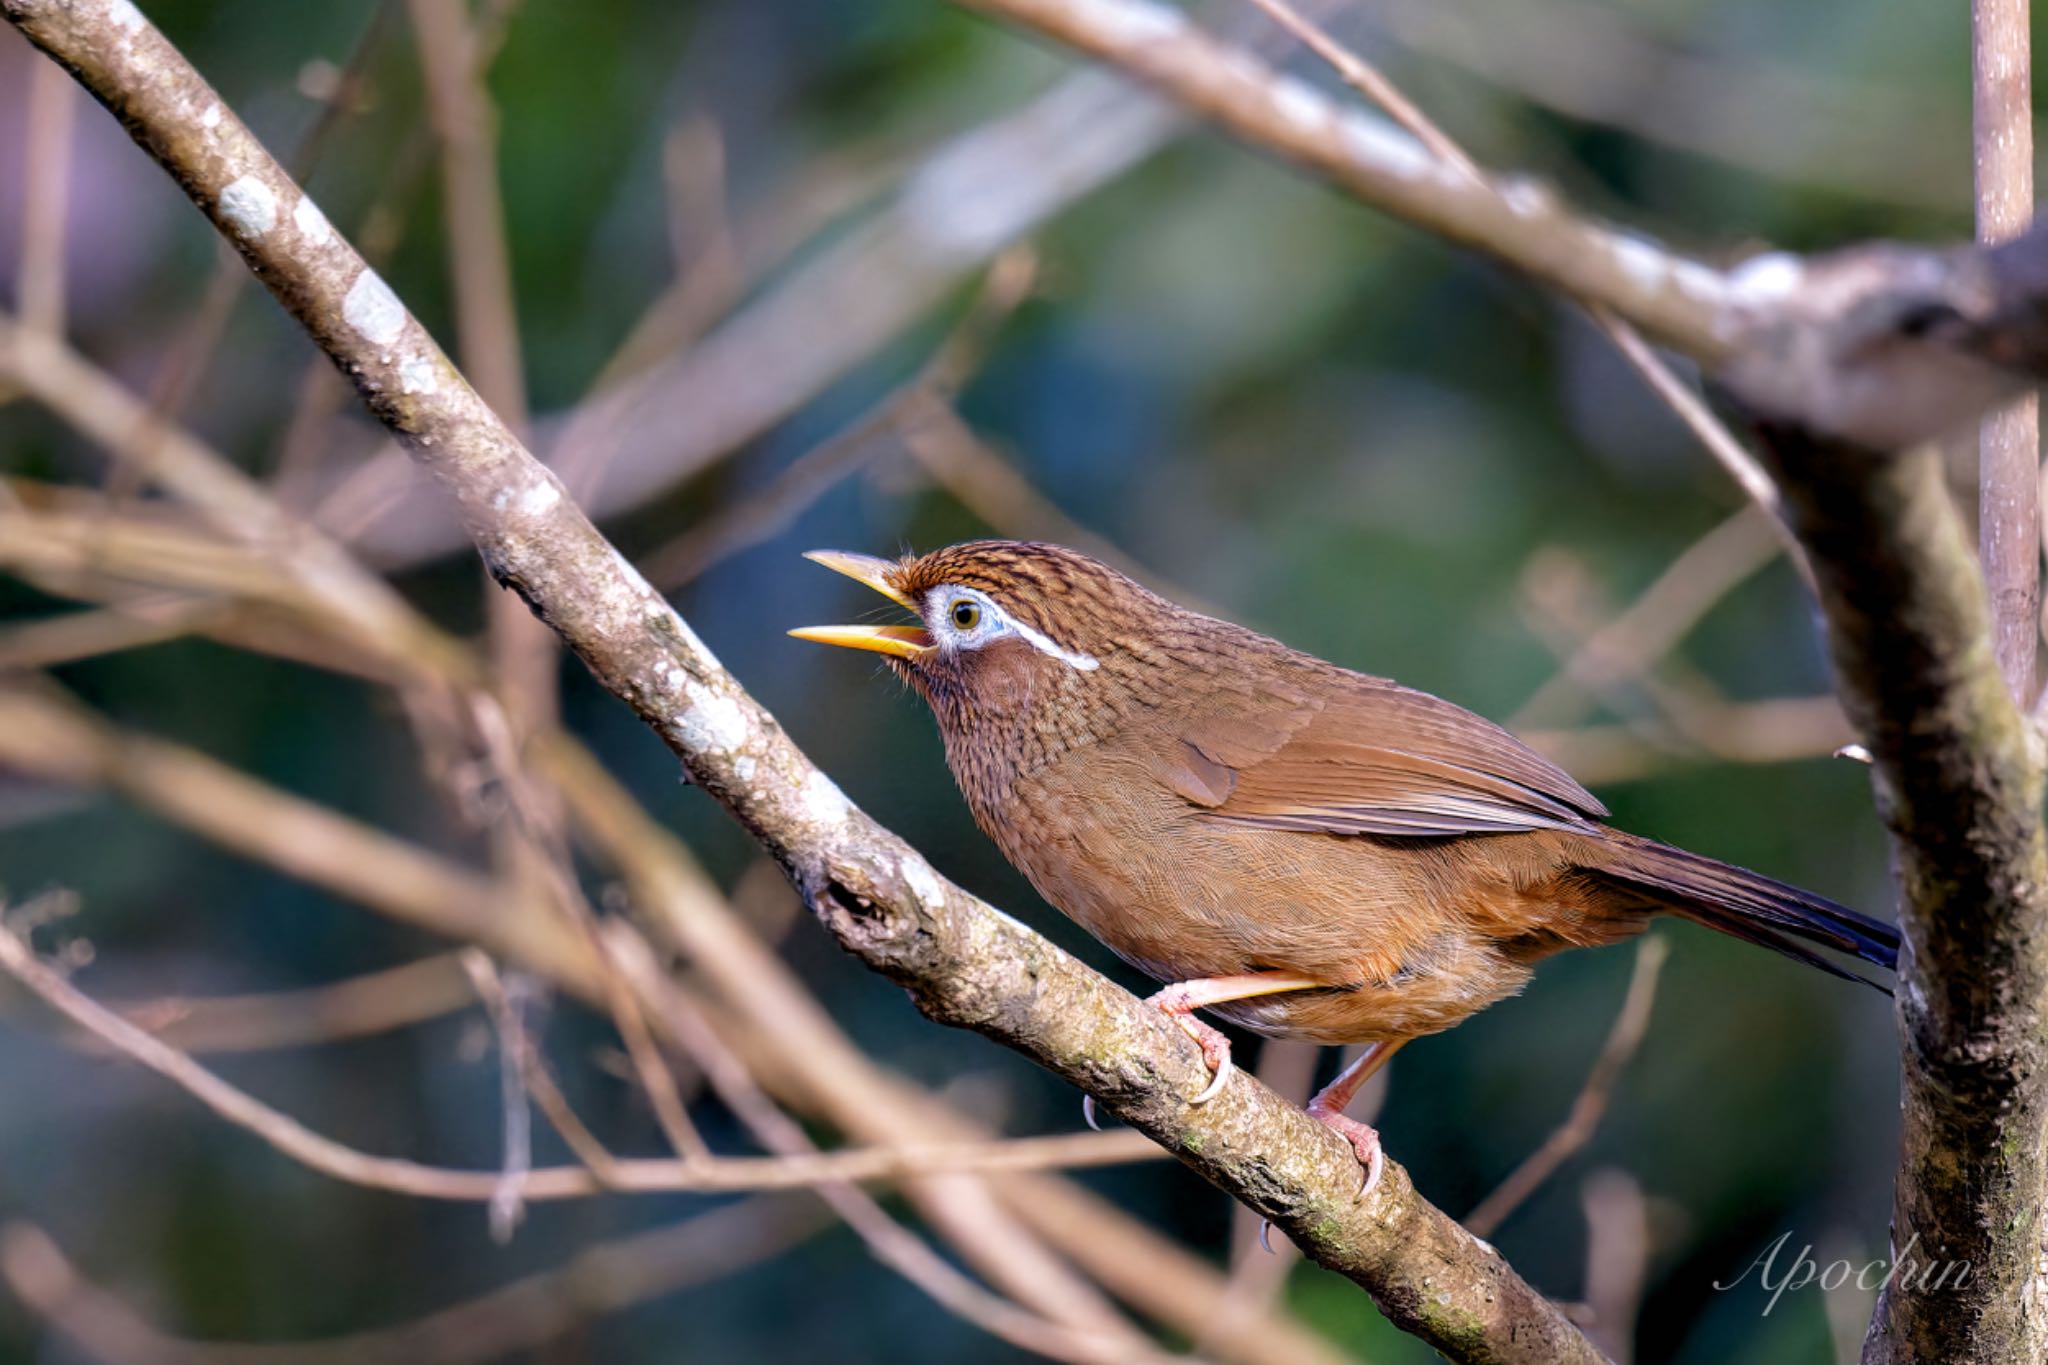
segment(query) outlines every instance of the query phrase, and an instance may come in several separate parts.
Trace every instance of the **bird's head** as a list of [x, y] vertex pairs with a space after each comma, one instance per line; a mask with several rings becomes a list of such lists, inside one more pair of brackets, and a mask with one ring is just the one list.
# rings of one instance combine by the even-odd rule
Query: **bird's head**
[[894, 561], [838, 551], [814, 551], [806, 557], [865, 584], [915, 614], [918, 624], [812, 627], [790, 631], [797, 638], [879, 653], [900, 677], [927, 699], [946, 727], [1027, 714], [1050, 701], [1080, 702], [1114, 684], [1120, 656], [1147, 634], [1147, 624], [1177, 610], [1134, 582], [1089, 557], [1054, 545], [980, 540]]

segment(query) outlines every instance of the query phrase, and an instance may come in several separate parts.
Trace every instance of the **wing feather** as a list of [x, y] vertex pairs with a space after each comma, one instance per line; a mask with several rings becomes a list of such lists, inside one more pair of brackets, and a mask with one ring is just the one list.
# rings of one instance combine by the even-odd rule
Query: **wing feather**
[[1170, 754], [1153, 764], [1169, 785], [1218, 820], [1269, 828], [1396, 837], [1430, 837], [1579, 828], [1608, 814], [1600, 802], [1569, 776], [1493, 723], [1438, 698], [1365, 675], [1341, 673], [1319, 685], [1292, 689], [1254, 703], [1240, 696], [1184, 716]]

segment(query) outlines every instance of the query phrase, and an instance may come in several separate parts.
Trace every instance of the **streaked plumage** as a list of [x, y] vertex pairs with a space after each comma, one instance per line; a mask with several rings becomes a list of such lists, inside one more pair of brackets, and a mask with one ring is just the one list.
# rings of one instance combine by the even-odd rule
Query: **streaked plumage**
[[978, 824], [1050, 902], [1146, 974], [1170, 983], [1278, 972], [1316, 984], [1205, 1006], [1262, 1034], [1339, 1042], [1394, 1042], [1447, 1028], [1523, 986], [1535, 961], [1564, 948], [1610, 943], [1641, 931], [1654, 913], [1671, 912], [1846, 976], [1820, 949], [1894, 967], [1897, 932], [1810, 892], [1614, 829], [1595, 796], [1498, 726], [1439, 698], [1330, 664], [1251, 631], [1177, 607], [1088, 557], [1052, 545], [976, 541], [893, 563], [821, 554], [821, 561], [870, 583], [920, 614], [924, 631], [898, 629], [880, 644], [855, 627], [798, 633], [884, 652], [891, 667], [931, 704], [950, 764]]

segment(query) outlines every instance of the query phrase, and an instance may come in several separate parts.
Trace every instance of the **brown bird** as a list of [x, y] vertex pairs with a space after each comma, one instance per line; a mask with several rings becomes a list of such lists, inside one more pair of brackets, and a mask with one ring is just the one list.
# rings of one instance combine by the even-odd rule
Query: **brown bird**
[[809, 555], [915, 612], [921, 624], [803, 628], [796, 637], [875, 652], [932, 707], [952, 770], [979, 826], [1047, 899], [1135, 967], [1168, 986], [1150, 998], [1199, 1043], [1216, 1076], [1195, 1102], [1213, 1097], [1229, 1076], [1229, 1040], [1191, 1013], [1203, 1008], [1265, 1036], [1373, 1045], [1310, 1103], [1309, 1112], [1351, 1140], [1373, 1187], [1382, 1164], [1376, 1131], [1342, 1112], [1361, 1084], [1406, 1040], [1445, 1029], [1522, 988], [1537, 960], [1566, 948], [1607, 944], [1641, 932], [1655, 913], [1674, 914], [1857, 981], [1817, 948], [1895, 968], [1898, 933], [1812, 892], [1610, 827], [1597, 798], [1500, 727], [1440, 698], [1332, 664], [1235, 625], [1178, 607], [1091, 558], [1053, 545], [984, 540], [893, 561], [831, 551]]

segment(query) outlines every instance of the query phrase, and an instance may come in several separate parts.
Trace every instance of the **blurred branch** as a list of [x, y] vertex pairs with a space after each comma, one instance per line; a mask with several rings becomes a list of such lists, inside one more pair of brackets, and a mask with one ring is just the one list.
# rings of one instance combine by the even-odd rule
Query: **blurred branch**
[[[225, 231], [280, 300], [352, 378], [366, 402], [456, 499], [487, 564], [671, 745], [696, 781], [717, 797], [779, 858], [844, 945], [909, 988], [926, 1013], [1007, 1042], [1101, 1097], [1116, 1114], [1273, 1219], [1312, 1257], [1369, 1287], [1394, 1321], [1464, 1360], [1591, 1360], [1598, 1353], [1494, 1254], [1417, 1196], [1402, 1169], [1390, 1163], [1374, 1197], [1355, 1202], [1356, 1158], [1335, 1134], [1242, 1075], [1199, 1109], [1186, 1101], [1205, 1084], [1206, 1068], [1169, 1021], [1015, 922], [945, 883], [910, 847], [863, 815], [797, 749], [474, 394], [425, 331], [343, 241], [298, 227], [299, 190], [231, 113], [202, 131], [197, 113], [219, 101], [171, 45], [132, 10], [88, 14], [45, 0], [3, 0], [7, 17], [84, 81]], [[253, 200], [270, 205], [268, 216], [242, 211]]]
[[674, 1224], [588, 1246], [557, 1268], [531, 1275], [408, 1323], [323, 1340], [270, 1343], [206, 1342], [168, 1337], [115, 1295], [86, 1281], [44, 1230], [20, 1221], [0, 1226], [0, 1276], [23, 1302], [85, 1354], [109, 1365], [365, 1365], [400, 1360], [415, 1365], [470, 1365], [540, 1348], [607, 1314], [748, 1269], [796, 1246], [828, 1225], [821, 1205], [799, 1196], [779, 1193], [735, 1202]]
[[[1534, 555], [1524, 575], [1525, 616], [1532, 630], [1570, 669], [1576, 661], [1588, 660], [1581, 675], [1592, 693], [1623, 721], [1616, 731], [1637, 736], [1647, 754], [1662, 753], [1667, 760], [1693, 755], [1733, 762], [1772, 762], [1831, 754], [1854, 739], [1837, 700], [1829, 696], [1730, 703], [1710, 682], [1674, 660], [1655, 668], [1633, 646], [1618, 644], [1636, 657], [1596, 666], [1587, 656], [1595, 641], [1618, 623], [1640, 622], [1660, 651], [1669, 645], [1668, 632], [1691, 626], [1683, 612], [1693, 604], [1704, 610], [1707, 584], [1688, 600], [1668, 570], [1650, 594], [1674, 611], [1674, 619], [1654, 627], [1634, 606], [1617, 618], [1608, 608], [1590, 571], [1569, 551], [1551, 549]], [[1600, 747], [1609, 731], [1594, 727], [1561, 739], [1553, 733], [1542, 742], [1560, 741], [1575, 750]], [[1588, 781], [1610, 768], [1617, 754], [1569, 769]], [[1638, 694], [1653, 713], [1637, 719], [1633, 714]]]
[[[1982, 418], [1979, 440], [1979, 552], [1990, 597], [1994, 649], [2010, 690], [2019, 706], [2030, 706], [2035, 695], [2036, 661], [2041, 632], [2042, 491], [2038, 395], [2030, 392]], [[2031, 89], [2030, 0], [1972, 0], [1972, 30], [1976, 224], [1978, 241], [1993, 245], [2025, 233], [2034, 216], [2034, 128]]]
[[966, 424], [951, 403], [935, 395], [918, 395], [903, 420], [902, 435], [904, 446], [927, 476], [973, 514], [1000, 534], [1015, 539], [1051, 541], [1081, 550], [1197, 611], [1208, 607], [1201, 596], [1168, 581], [1148, 567], [1139, 564], [1112, 541], [1075, 521], [1043, 494]]
[[23, 325], [46, 335], [61, 335], [65, 325], [66, 262], [65, 247], [76, 100], [75, 86], [60, 69], [39, 63], [30, 73], [26, 129], [22, 236], [16, 280], [16, 299]]
[[[614, 1159], [605, 1179], [583, 1165], [526, 1170], [519, 1183], [524, 1200], [541, 1202], [613, 1193], [666, 1192], [737, 1192], [808, 1187], [831, 1182], [891, 1180], [932, 1171], [999, 1172], [1110, 1164], [1146, 1159], [1152, 1149], [1132, 1133], [1081, 1133], [967, 1146], [848, 1150], [792, 1156], [685, 1159]], [[0, 926], [0, 968], [77, 1026], [110, 1047], [183, 1088], [221, 1118], [251, 1132], [288, 1157], [337, 1180], [421, 1198], [489, 1203], [500, 1197], [501, 1172], [452, 1170], [363, 1153], [315, 1132], [220, 1078], [185, 1053], [84, 995], [57, 970], [41, 962], [14, 928]]]
[[591, 983], [596, 968], [588, 948], [550, 917], [505, 904], [489, 881], [396, 838], [254, 780], [184, 747], [117, 729], [48, 690], [10, 684], [0, 687], [0, 766], [55, 781], [112, 787], [228, 848], [454, 940], [480, 943], [519, 959], [544, 962], [566, 981]]
[[1633, 1177], [1619, 1168], [1602, 1168], [1589, 1175], [1580, 1189], [1587, 1225], [1585, 1300], [1590, 1314], [1589, 1333], [1617, 1365], [1628, 1365], [1633, 1356], [1635, 1328], [1651, 1257], [1651, 1234], [1649, 1214], [1642, 1189]]
[[1475, 1236], [1490, 1238], [1509, 1215], [1591, 1139], [1605, 1113], [1614, 1085], [1646, 1035], [1662, 966], [1668, 955], [1668, 943], [1661, 936], [1648, 936], [1639, 943], [1627, 992], [1605, 1041], [1569, 1111], [1567, 1119], [1462, 1221]]
[[233, 996], [168, 997], [113, 1004], [111, 1009], [168, 1045], [193, 1053], [222, 1053], [280, 1049], [354, 1039], [410, 1027], [472, 1006], [476, 998], [454, 953], [441, 953], [318, 987]]
[[1348, 108], [1195, 26], [1182, 12], [1150, 0], [955, 0], [964, 7], [1008, 20], [1134, 76], [1253, 146], [1296, 164], [1395, 217], [1499, 261], [1688, 355], [1741, 393], [1749, 408], [1878, 448], [1898, 448], [1947, 429], [2048, 373], [2048, 235], [2033, 233], [2002, 248], [1937, 251], [1876, 244], [1807, 259], [1772, 252], [1726, 274], [1679, 255], [1640, 235], [1595, 224], [1526, 179], [1476, 177], [1440, 160], [1412, 137], [1369, 114]]
[[913, 420], [937, 396], [954, 394], [981, 365], [994, 336], [1029, 296], [1039, 279], [1037, 254], [1027, 245], [1008, 249], [991, 265], [973, 302], [916, 374], [828, 439], [791, 463], [766, 487], [672, 539], [645, 557], [643, 571], [652, 583], [671, 592], [720, 561], [778, 533], [835, 484], [883, 452], [886, 439]]
[[1684, 735], [1645, 734], [1642, 725], [1594, 725], [1573, 730], [1521, 730], [1520, 737], [1541, 753], [1591, 785], [1636, 780], [1683, 764], [1690, 755], [1727, 763], [1768, 764], [1830, 756], [1855, 739], [1836, 696], [1822, 695], [1689, 707]]
[[1726, 353], [1729, 339], [1720, 330], [1729, 301], [1726, 277], [1645, 239], [1588, 223], [1547, 192], [1526, 181], [1496, 181], [1434, 155], [1426, 146], [1376, 116], [1340, 106], [1319, 91], [1205, 32], [1182, 12], [1153, 0], [957, 0], [964, 7], [1021, 25], [1150, 84], [1176, 102], [1256, 146], [1297, 163], [1373, 205], [1434, 233], [1502, 260], [1591, 307], [1606, 309], [1695, 357], [1714, 361]]
[[[418, 616], [392, 586], [365, 571], [334, 544], [280, 511], [268, 493], [192, 435], [166, 420], [114, 379], [57, 340], [24, 329], [15, 321], [0, 313], [0, 380], [12, 382], [148, 482], [171, 489], [230, 541], [271, 557], [326, 602], [329, 613], [368, 639], [403, 640], [402, 654], [419, 654], [422, 666], [448, 673], [459, 672], [458, 653], [440, 633], [422, 629]], [[91, 537], [81, 534], [80, 546], [90, 546]]]
[[[562, 471], [604, 470], [579, 496], [595, 517], [626, 510], [683, 481], [782, 420], [923, 317], [1000, 252], [1079, 199], [1149, 156], [1181, 128], [1181, 118], [1153, 97], [1109, 76], [1087, 73], [1069, 78], [1016, 112], [959, 136], [926, 157], [862, 224], [819, 249], [689, 350], [591, 397], [563, 422], [544, 426], [536, 437]], [[431, 500], [413, 499], [365, 527], [357, 543], [374, 562], [396, 566], [443, 554], [460, 544], [460, 534]], [[361, 488], [353, 501], [385, 505], [413, 476], [402, 454], [382, 455], [374, 482]]]
[[1964, 189], [1952, 149], [1964, 136], [1959, 110], [1920, 98], [1893, 82], [1842, 80], [1821, 69], [1786, 63], [1767, 51], [1708, 53], [1651, 32], [1648, 12], [1631, 7], [1574, 0], [1470, 0], [1454, 8], [1431, 0], [1373, 0], [1361, 7], [1390, 38], [1413, 52], [1455, 66], [1537, 105], [1760, 175], [1898, 205], [1953, 213]]
[[446, 227], [448, 268], [452, 277], [458, 349], [466, 376], [507, 425], [517, 431], [525, 425], [525, 401], [517, 316], [511, 290], [511, 262], [498, 183], [496, 116], [483, 80], [488, 52], [463, 0], [407, 0], [434, 132], [441, 149], [441, 179]]
[[0, 672], [34, 671], [185, 637], [228, 614], [225, 604], [170, 594], [154, 594], [117, 606], [63, 613], [0, 628]]
[[1727, 518], [1681, 553], [1625, 610], [1615, 615], [1574, 650], [1562, 669], [1527, 699], [1507, 724], [1511, 730], [1574, 719], [1583, 712], [1569, 705], [1567, 693], [1591, 698], [1647, 671], [1672, 650], [1714, 606], [1773, 559], [1780, 545], [1770, 522], [1753, 503]]

